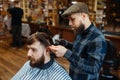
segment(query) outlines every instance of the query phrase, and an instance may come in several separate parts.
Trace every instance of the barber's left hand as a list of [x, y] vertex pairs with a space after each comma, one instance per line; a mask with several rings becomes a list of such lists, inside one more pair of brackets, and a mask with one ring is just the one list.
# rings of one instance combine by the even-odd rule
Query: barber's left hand
[[60, 45], [56, 46], [52, 45], [53, 46], [49, 46], [50, 50], [58, 57], [63, 57], [65, 54], [67, 50], [65, 47]]

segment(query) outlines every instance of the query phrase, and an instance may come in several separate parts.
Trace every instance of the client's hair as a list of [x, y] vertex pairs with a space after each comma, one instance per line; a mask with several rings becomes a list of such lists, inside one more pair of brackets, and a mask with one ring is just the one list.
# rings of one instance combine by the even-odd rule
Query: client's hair
[[33, 33], [27, 40], [27, 45], [32, 45], [35, 41], [39, 41], [41, 43], [46, 47], [52, 45], [53, 43], [52, 38], [50, 36], [43, 32], [35, 32], [37, 33]]

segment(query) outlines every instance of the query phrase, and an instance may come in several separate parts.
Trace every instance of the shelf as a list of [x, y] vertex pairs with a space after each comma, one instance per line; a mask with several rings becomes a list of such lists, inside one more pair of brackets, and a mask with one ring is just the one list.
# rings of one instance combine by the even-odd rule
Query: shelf
[[119, 8], [120, 8], [119, 4], [120, 6], [120, 1], [118, 0], [109, 0], [105, 2], [107, 3], [106, 4], [107, 8], [104, 10], [106, 14], [106, 18], [109, 25], [110, 24], [112, 23], [116, 25], [120, 25], [119, 22], [120, 24], [119, 18], [120, 20], [120, 14], [119, 16], [120, 11]]

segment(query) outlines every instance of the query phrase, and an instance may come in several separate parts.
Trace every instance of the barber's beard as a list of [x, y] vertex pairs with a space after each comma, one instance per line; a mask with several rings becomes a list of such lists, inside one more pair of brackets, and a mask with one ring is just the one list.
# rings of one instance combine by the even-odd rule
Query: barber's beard
[[85, 28], [84, 24], [82, 24], [77, 28], [75, 30], [76, 34], [82, 34], [84, 32]]
[[[44, 62], [45, 58], [43, 54], [38, 60], [33, 59], [35, 58], [29, 57], [28, 58], [30, 61], [30, 66], [33, 67], [40, 67], [44, 65]], [[34, 64], [33, 62], [34, 60]]]

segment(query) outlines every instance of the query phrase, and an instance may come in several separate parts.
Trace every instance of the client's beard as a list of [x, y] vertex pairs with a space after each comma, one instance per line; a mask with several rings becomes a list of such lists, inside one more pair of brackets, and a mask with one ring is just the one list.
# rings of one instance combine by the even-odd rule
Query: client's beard
[[84, 24], [81, 24], [76, 30], [76, 34], [82, 34], [84, 32], [85, 28]]
[[[43, 54], [36, 62], [32, 57], [28, 57], [28, 58], [30, 61], [30, 66], [33, 67], [41, 67], [45, 64], [44, 63], [45, 58]], [[33, 59], [35, 62], [36, 63], [32, 63]]]

